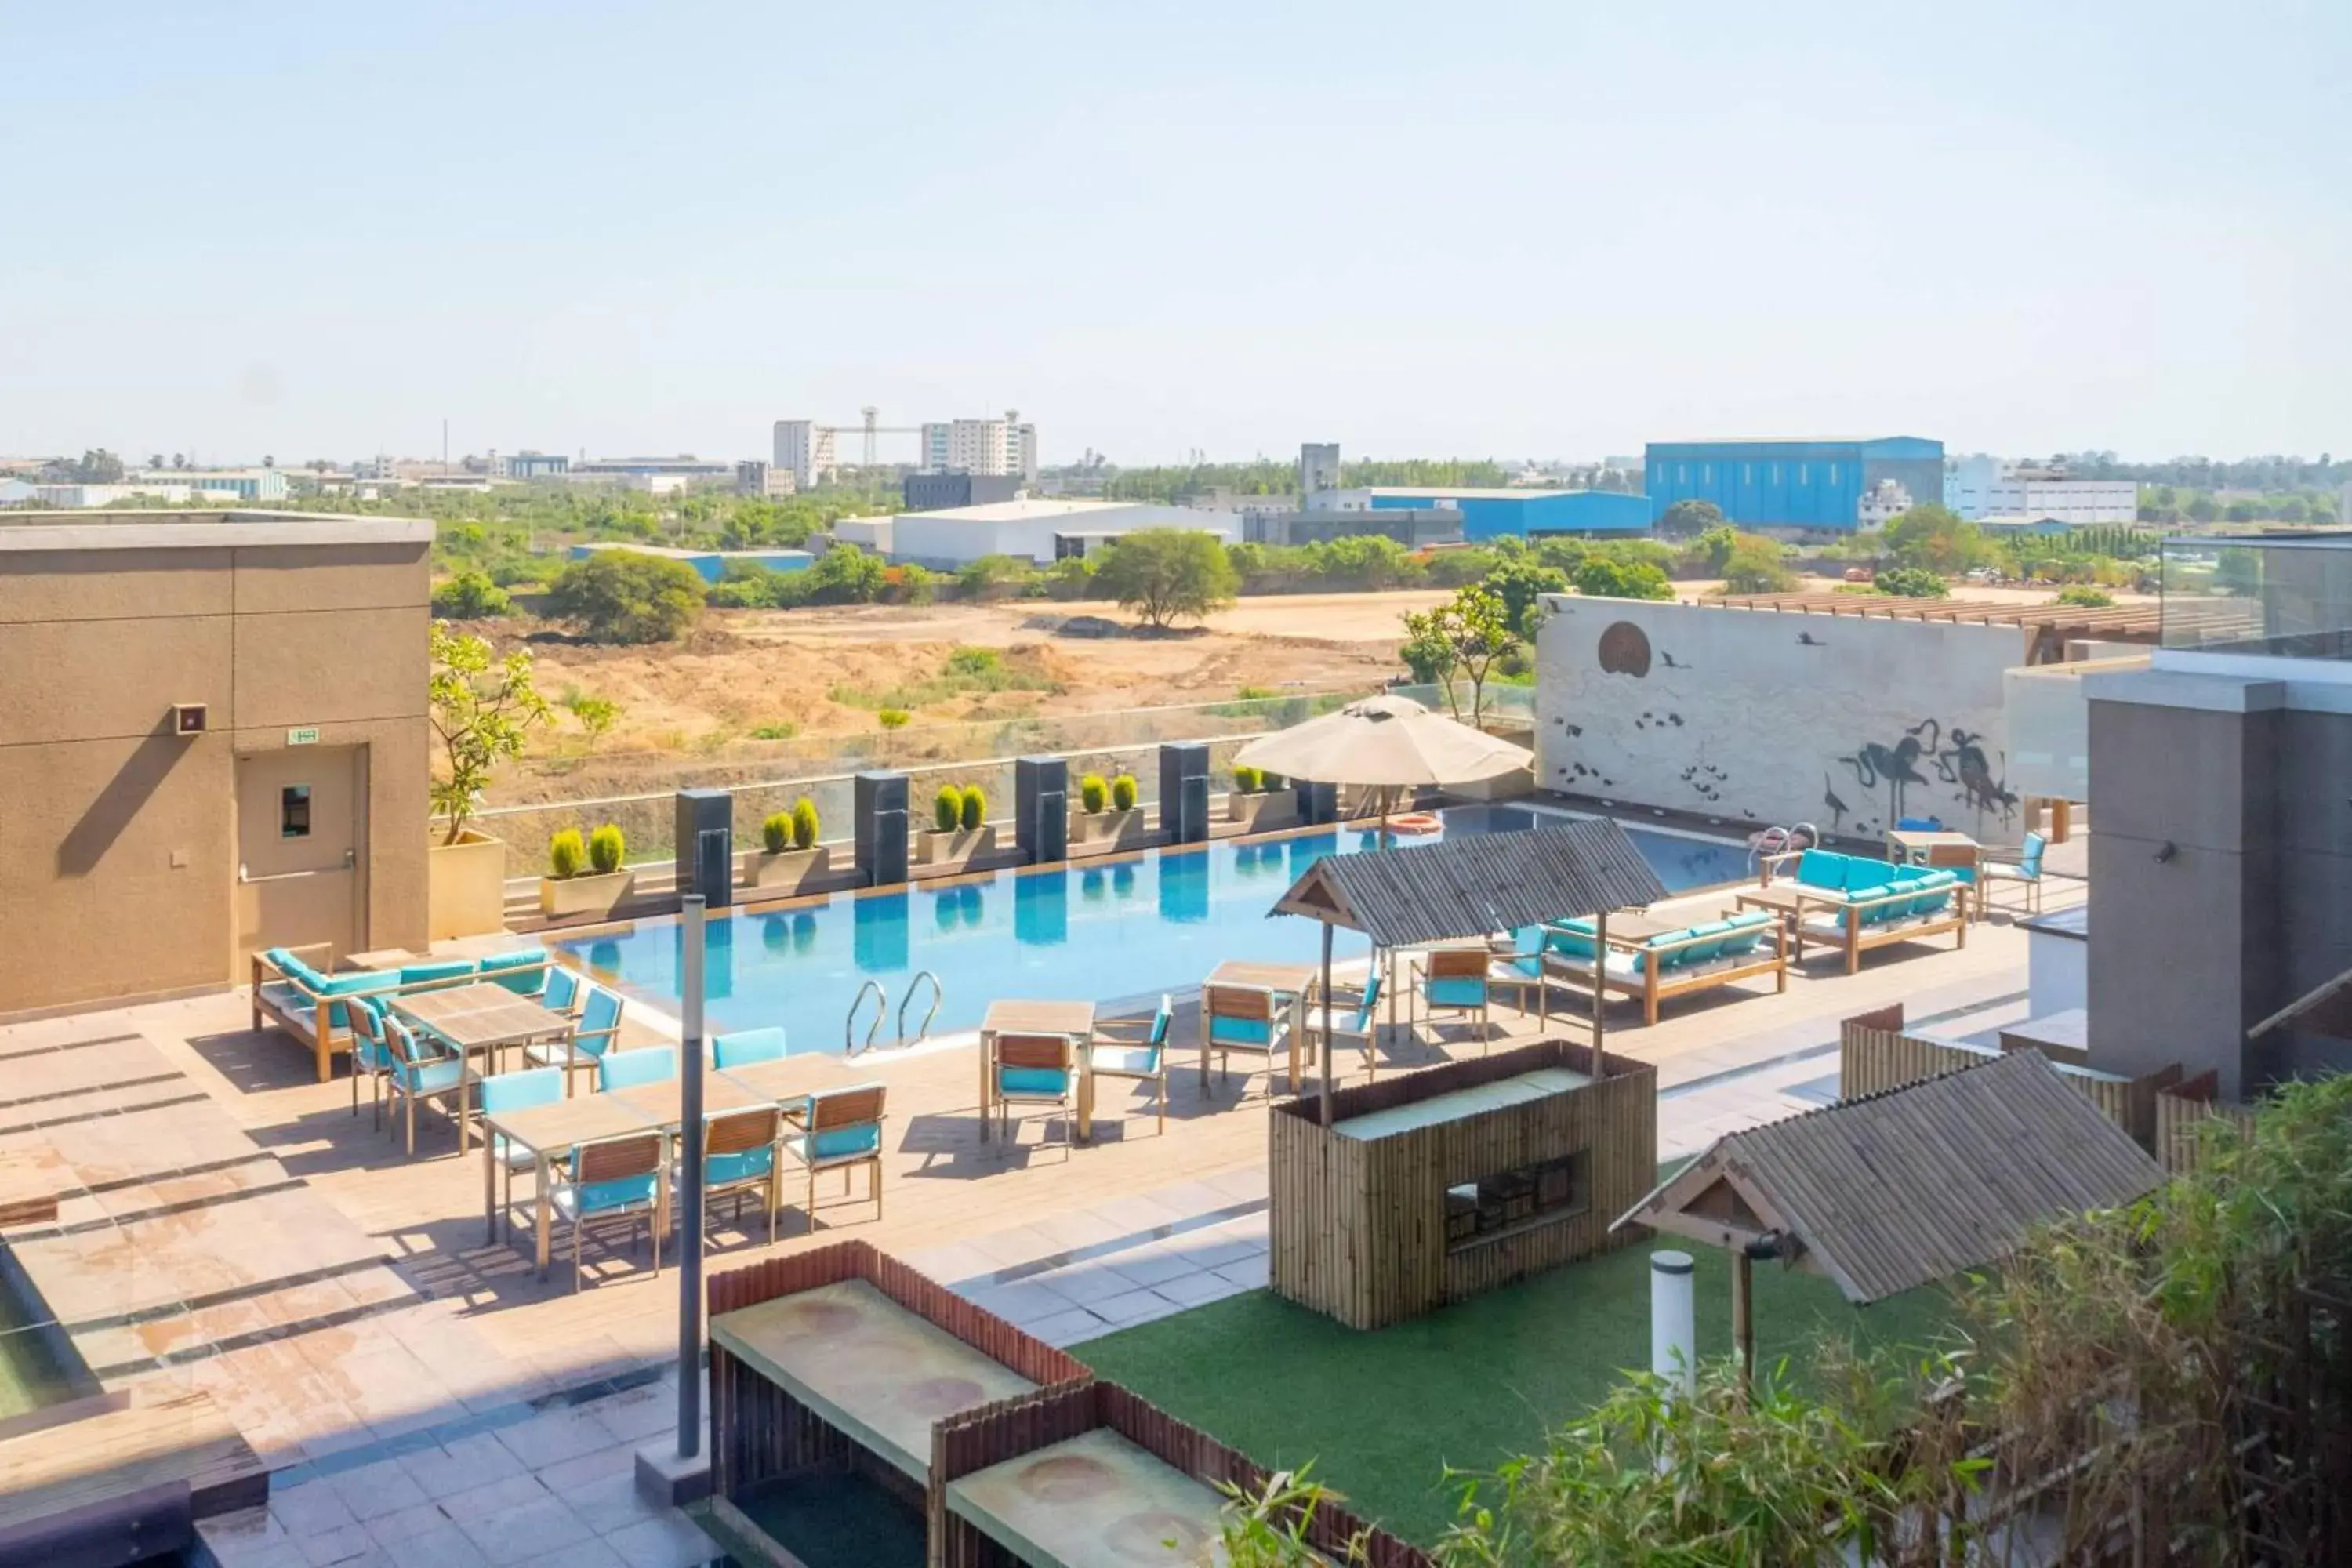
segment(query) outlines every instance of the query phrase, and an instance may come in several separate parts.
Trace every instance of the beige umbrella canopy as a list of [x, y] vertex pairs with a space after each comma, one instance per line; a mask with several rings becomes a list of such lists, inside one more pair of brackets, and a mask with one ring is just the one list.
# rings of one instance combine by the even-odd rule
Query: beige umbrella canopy
[[1485, 733], [1401, 696], [1381, 695], [1355, 701], [1331, 713], [1250, 742], [1234, 754], [1234, 763], [1317, 783], [1388, 789], [1466, 784], [1494, 779], [1528, 767], [1531, 757], [1525, 748]]

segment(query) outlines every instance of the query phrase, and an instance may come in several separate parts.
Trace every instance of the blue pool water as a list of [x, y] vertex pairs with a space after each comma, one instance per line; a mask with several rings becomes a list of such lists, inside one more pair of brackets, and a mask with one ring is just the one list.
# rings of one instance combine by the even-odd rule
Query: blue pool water
[[[1349, 828], [1255, 843], [1226, 841], [1194, 849], [1150, 853], [1108, 865], [1010, 870], [952, 887], [835, 896], [824, 903], [780, 912], [743, 912], [709, 923], [706, 958], [708, 1025], [712, 1031], [782, 1025], [794, 1050], [843, 1050], [845, 1015], [864, 981], [878, 982], [895, 1012], [916, 973], [932, 971], [945, 992], [933, 1034], [976, 1029], [990, 1001], [1002, 998], [1136, 1000], [1195, 986], [1218, 963], [1233, 958], [1307, 963], [1319, 956], [1319, 925], [1299, 918], [1265, 916], [1276, 898], [1322, 856], [1371, 847], [1372, 832]], [[670, 1011], [677, 1005], [683, 938], [676, 920], [643, 921], [631, 933], [561, 945], [567, 953], [640, 997]], [[1670, 890], [1740, 879], [1748, 873], [1743, 846], [1627, 827], [1630, 836]], [[1443, 813], [1447, 834], [1523, 830], [1551, 816], [1537, 807], [1456, 806]], [[1363, 937], [1341, 931], [1336, 952], [1345, 960], [1368, 952]], [[911, 1033], [928, 1004], [928, 986], [907, 1020]]]

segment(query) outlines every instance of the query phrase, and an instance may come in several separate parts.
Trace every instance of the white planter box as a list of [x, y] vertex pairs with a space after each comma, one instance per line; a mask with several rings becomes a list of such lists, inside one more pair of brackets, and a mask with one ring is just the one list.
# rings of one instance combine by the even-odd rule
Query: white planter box
[[625, 869], [610, 874], [587, 874], [567, 879], [541, 878], [540, 907], [543, 916], [551, 919], [592, 915], [609, 917], [630, 895], [636, 877], [634, 870]]
[[796, 890], [809, 879], [827, 874], [830, 869], [830, 847], [821, 846], [805, 850], [789, 850], [778, 853], [755, 851], [746, 856], [742, 886], [765, 890]]
[[978, 828], [946, 831], [927, 828], [920, 833], [919, 853], [921, 864], [939, 865], [955, 863], [994, 849], [996, 839], [996, 828], [985, 825]]
[[433, 941], [499, 932], [505, 929], [505, 891], [508, 847], [503, 841], [468, 827], [457, 844], [444, 844], [438, 832], [430, 838], [427, 854], [428, 898], [428, 940]]

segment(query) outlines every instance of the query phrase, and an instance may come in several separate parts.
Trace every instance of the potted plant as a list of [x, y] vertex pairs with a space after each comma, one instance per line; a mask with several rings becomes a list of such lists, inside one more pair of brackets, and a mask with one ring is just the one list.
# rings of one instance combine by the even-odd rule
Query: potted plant
[[1227, 798], [1227, 818], [1244, 825], [1245, 829], [1255, 831], [1269, 820], [1280, 821], [1295, 815], [1295, 797], [1278, 776], [1246, 764], [1234, 767], [1232, 790]]
[[1086, 774], [1080, 781], [1080, 810], [1073, 816], [1070, 837], [1076, 842], [1129, 842], [1140, 840], [1145, 829], [1144, 814], [1138, 805], [1139, 790], [1135, 777], [1123, 772], [1107, 782], [1100, 774]]
[[504, 930], [508, 846], [471, 825], [485, 789], [498, 764], [521, 754], [530, 728], [549, 719], [549, 706], [534, 689], [530, 653], [520, 649], [499, 660], [487, 638], [451, 632], [441, 621], [430, 623], [429, 723], [441, 754], [428, 790], [437, 825], [427, 852], [427, 939], [434, 940], [496, 932]]
[[830, 871], [830, 849], [818, 846], [819, 815], [812, 798], [802, 795], [789, 812], [772, 813], [761, 825], [761, 849], [747, 856], [743, 885], [767, 890], [797, 890], [808, 880]]
[[924, 864], [941, 865], [963, 860], [994, 849], [996, 830], [986, 824], [987, 803], [985, 794], [978, 785], [960, 786], [950, 784], [940, 786], [934, 798], [934, 826], [921, 834], [920, 858]]
[[633, 891], [635, 873], [625, 867], [625, 839], [619, 826], [608, 823], [595, 829], [583, 843], [577, 828], [566, 828], [551, 837], [549, 853], [550, 874], [541, 879], [541, 915], [551, 920], [588, 916], [609, 918]]

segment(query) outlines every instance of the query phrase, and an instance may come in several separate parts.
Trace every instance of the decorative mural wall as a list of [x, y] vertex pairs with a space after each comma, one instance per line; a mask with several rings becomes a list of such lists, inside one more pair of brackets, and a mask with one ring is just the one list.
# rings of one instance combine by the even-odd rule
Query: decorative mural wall
[[2020, 795], [2009, 783], [2002, 672], [2024, 658], [2016, 629], [1746, 611], [1700, 605], [1562, 596], [1546, 600], [1551, 611], [1538, 640], [1538, 779], [1547, 788], [1615, 803], [1685, 813], [1748, 831], [1809, 821], [1830, 835], [1873, 839], [1902, 817], [1931, 817], [1991, 843], [2019, 836]]

